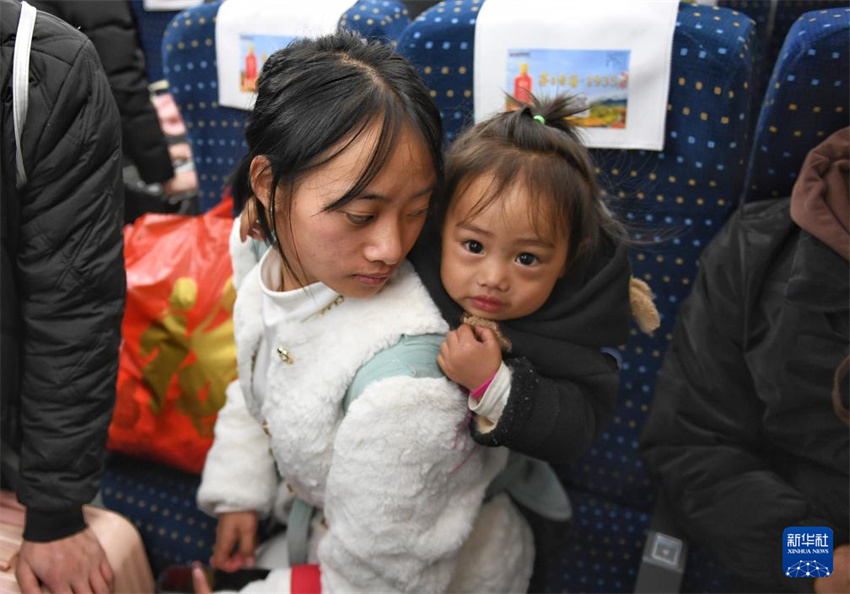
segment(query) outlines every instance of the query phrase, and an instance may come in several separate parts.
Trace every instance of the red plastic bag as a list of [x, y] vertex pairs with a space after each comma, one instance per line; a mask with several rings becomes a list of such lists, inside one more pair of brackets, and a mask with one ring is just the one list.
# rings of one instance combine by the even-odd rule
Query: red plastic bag
[[230, 199], [226, 199], [214, 209], [200, 216], [149, 214], [124, 228], [125, 260], [127, 272], [127, 301], [122, 327], [116, 406], [109, 430], [108, 449], [153, 459], [187, 471], [201, 472], [211, 442], [217, 412], [224, 404], [226, 386], [237, 377], [232, 315], [235, 294], [227, 241], [233, 224]]

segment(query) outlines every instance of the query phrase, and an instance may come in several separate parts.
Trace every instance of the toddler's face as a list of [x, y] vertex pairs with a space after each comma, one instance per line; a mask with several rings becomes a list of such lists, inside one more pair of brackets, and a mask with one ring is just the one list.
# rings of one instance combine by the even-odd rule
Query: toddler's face
[[[442, 282], [449, 295], [469, 314], [496, 321], [515, 319], [531, 314], [545, 303], [558, 279], [565, 273], [568, 247], [566, 235], [548, 232], [549, 225], [535, 225], [529, 208], [524, 186], [520, 183], [508, 189], [474, 218], [468, 215], [489, 190], [490, 176], [483, 176], [469, 185], [461, 196], [455, 198], [444, 223], [441, 270]], [[541, 221], [547, 221], [550, 213], [537, 213]]]

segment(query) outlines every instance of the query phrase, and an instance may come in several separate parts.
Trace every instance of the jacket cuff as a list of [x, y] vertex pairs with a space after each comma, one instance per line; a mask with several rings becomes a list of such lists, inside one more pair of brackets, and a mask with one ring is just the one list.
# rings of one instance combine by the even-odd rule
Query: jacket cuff
[[538, 380], [529, 362], [521, 357], [513, 357], [508, 361], [511, 374], [511, 379], [509, 393], [494, 427], [480, 427], [477, 421], [471, 425], [473, 439], [478, 443], [489, 447], [504, 446], [514, 449], [516, 444], [522, 440], [523, 429], [532, 415], [532, 410], [535, 405], [534, 398], [538, 385]]
[[468, 408], [477, 415], [476, 422], [479, 432], [484, 433], [490, 432], [499, 422], [506, 404], [509, 398], [511, 387], [511, 371], [503, 361], [495, 375], [479, 388], [478, 398], [475, 392], [470, 393], [468, 400]]
[[50, 511], [27, 508], [26, 513], [26, 519], [23, 539], [32, 542], [48, 542], [68, 537], [87, 528], [81, 505], [75, 509], [63, 511]]

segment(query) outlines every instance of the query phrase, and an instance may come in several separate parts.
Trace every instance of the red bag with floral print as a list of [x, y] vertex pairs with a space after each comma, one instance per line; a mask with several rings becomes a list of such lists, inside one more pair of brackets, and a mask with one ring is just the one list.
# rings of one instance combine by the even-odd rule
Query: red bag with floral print
[[227, 240], [233, 223], [230, 200], [226, 199], [214, 209], [200, 216], [147, 214], [125, 228], [125, 258], [127, 273], [127, 301], [123, 322], [115, 412], [109, 430], [108, 449], [156, 460], [187, 471], [201, 472], [211, 442], [217, 412], [225, 402], [225, 388], [237, 375], [232, 313], [235, 295]]

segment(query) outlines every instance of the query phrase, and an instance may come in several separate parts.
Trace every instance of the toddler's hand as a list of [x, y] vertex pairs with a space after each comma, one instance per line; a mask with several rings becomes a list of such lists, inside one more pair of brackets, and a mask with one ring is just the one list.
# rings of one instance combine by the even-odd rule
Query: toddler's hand
[[469, 390], [473, 391], [492, 378], [498, 370], [502, 360], [501, 348], [497, 339], [492, 330], [463, 324], [455, 331], [450, 331], [441, 346], [437, 360], [438, 364], [447, 377]]
[[254, 566], [255, 559], [254, 554], [256, 545], [257, 517], [256, 512], [250, 511], [221, 513], [217, 528], [216, 541], [210, 563], [212, 567], [231, 572], [244, 567], [250, 568]]

